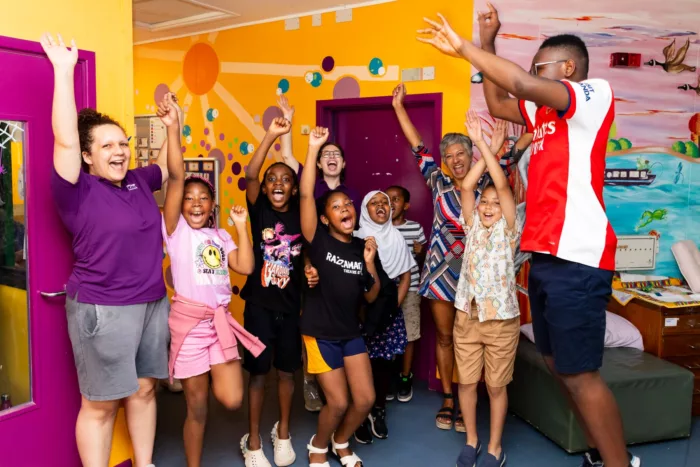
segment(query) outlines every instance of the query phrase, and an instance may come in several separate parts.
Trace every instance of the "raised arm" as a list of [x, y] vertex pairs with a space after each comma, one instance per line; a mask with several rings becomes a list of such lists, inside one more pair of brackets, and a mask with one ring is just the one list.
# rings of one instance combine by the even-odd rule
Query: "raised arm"
[[[300, 164], [294, 156], [293, 154], [292, 135], [292, 131], [287, 132], [280, 137], [281, 149], [281, 154], [283, 162], [289, 166], [294, 172], [298, 174]], [[286, 96], [283, 94], [278, 97], [278, 104], [282, 110], [284, 118], [289, 122], [291, 127], [295, 110], [294, 106], [290, 106], [289, 102]]]
[[[475, 203], [475, 192], [478, 183], [486, 168], [486, 162], [483, 156], [472, 166], [463, 180], [461, 187], [461, 199], [462, 211], [465, 224], [471, 222], [471, 214], [474, 209]], [[481, 130], [481, 126], [472, 126], [471, 122], [468, 118], [465, 125], [469, 136], [475, 144], [479, 139], [483, 142]]]
[[[172, 235], [176, 228], [180, 218], [184, 191], [184, 184], [186, 175], [180, 143], [180, 131], [178, 114], [170, 95], [166, 95], [162, 102], [158, 105], [157, 114], [167, 127], [167, 137], [165, 146], [166, 152], [166, 173], [168, 177], [168, 187], [166, 194], [163, 211], [164, 220], [167, 236]], [[160, 159], [163, 155], [161, 150]]]
[[53, 66], [54, 74], [54, 91], [52, 109], [52, 126], [54, 137], [54, 147], [53, 164], [58, 175], [63, 179], [73, 184], [77, 183], [80, 174], [82, 162], [82, 156], [79, 137], [77, 112], [74, 91], [74, 71], [78, 56], [78, 49], [73, 39], [70, 49], [66, 47], [61, 35], [57, 35], [57, 41], [48, 33], [42, 36], [40, 41], [43, 48]]
[[233, 206], [230, 211], [229, 216], [235, 227], [238, 236], [237, 249], [230, 252], [227, 259], [229, 268], [235, 272], [242, 275], [251, 275], [254, 269], [254, 255], [251, 241], [248, 236], [247, 221], [248, 214], [246, 209], [242, 206]]
[[375, 301], [380, 291], [381, 287], [379, 276], [375, 266], [375, 259], [377, 251], [377, 245], [374, 237], [367, 237], [365, 241], [364, 258], [367, 271], [370, 274], [374, 280], [372, 287], [364, 293], [364, 297], [367, 303], [371, 303]]
[[[155, 164], [160, 167], [162, 176], [162, 185], [169, 180], [168, 165], [168, 138], [167, 136], [159, 151], [158, 157]], [[178, 125], [179, 131], [182, 131], [183, 125], [183, 117], [182, 110], [179, 105], [177, 96], [173, 91], [165, 94], [164, 100], [169, 103], [168, 105], [175, 108], [178, 118]], [[178, 138], [178, 145], [180, 144]]]
[[[311, 242], [315, 235], [317, 226], [318, 218], [315, 201], [315, 196], [316, 170], [309, 169], [302, 172], [302, 176], [300, 182], [300, 200], [301, 222], [302, 233], [307, 241]], [[327, 128], [320, 127], [316, 127], [311, 133], [309, 137], [309, 145], [305, 165], [312, 168], [316, 167], [320, 147], [328, 140], [329, 132]]]
[[507, 122], [501, 119], [497, 119], [493, 130], [489, 147], [492, 153], [496, 155], [499, 153], [505, 141], [507, 133]]
[[392, 106], [393, 106], [403, 132], [411, 147], [415, 149], [422, 144], [422, 138], [413, 124], [404, 106], [404, 102], [407, 91], [404, 83], [399, 83], [392, 92]]
[[411, 277], [411, 270], [405, 272], [399, 276], [400, 278], [398, 286], [398, 306], [401, 306], [407, 294], [410, 287]]
[[[513, 62], [499, 57], [480, 48], [457, 34], [442, 15], [438, 14], [442, 24], [425, 18], [430, 27], [418, 31], [424, 37], [418, 37], [419, 41], [429, 43], [442, 52], [451, 56], [459, 55], [481, 71], [485, 78], [490, 80], [496, 85], [519, 99], [533, 102], [538, 105], [544, 105], [563, 112], [568, 109], [570, 100], [568, 90], [565, 85], [561, 82], [538, 77], [529, 73]], [[516, 123], [524, 123], [522, 118]]]
[[260, 172], [266, 156], [275, 140], [281, 135], [289, 132], [291, 128], [291, 124], [288, 120], [278, 117], [272, 121], [263, 139], [257, 148], [246, 169], [245, 176], [247, 184], [246, 191], [247, 200], [252, 204], [255, 204], [259, 196], [261, 183], [260, 178]]
[[481, 126], [479, 118], [472, 109], [467, 115], [467, 126], [470, 130], [470, 134], [474, 133], [473, 141], [480, 151], [482, 155], [481, 160], [485, 160], [486, 166], [496, 189], [501, 209], [509, 230], [513, 229], [515, 225], [516, 207], [512, 192], [507, 179], [497, 159], [483, 139], [481, 132]]

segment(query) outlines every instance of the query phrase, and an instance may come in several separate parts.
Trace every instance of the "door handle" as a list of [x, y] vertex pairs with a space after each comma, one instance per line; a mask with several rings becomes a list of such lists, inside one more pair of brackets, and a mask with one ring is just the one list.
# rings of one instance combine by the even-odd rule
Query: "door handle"
[[42, 297], [49, 298], [57, 297], [66, 295], [66, 291], [64, 289], [63, 291], [55, 292], [44, 292], [40, 291], [40, 294]]

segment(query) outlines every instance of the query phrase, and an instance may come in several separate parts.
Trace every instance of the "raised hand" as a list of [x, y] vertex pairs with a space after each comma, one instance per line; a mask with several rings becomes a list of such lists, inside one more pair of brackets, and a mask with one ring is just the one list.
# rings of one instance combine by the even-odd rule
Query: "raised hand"
[[501, 149], [505, 140], [507, 136], [507, 132], [508, 124], [505, 120], [496, 119], [494, 128], [492, 133], [491, 140], [490, 148], [493, 154], [497, 155]]
[[493, 45], [501, 26], [497, 10], [495, 8], [492, 4], [487, 2], [488, 11], [484, 12], [479, 11], [478, 13], [479, 35], [482, 46], [487, 45]]
[[178, 123], [179, 123], [179, 116], [176, 108], [172, 100], [168, 94], [162, 100], [158, 105], [156, 112], [157, 115], [167, 127], [169, 127]]
[[418, 30], [418, 34], [422, 34], [424, 37], [417, 37], [418, 41], [433, 45], [437, 49], [443, 53], [450, 56], [457, 57], [461, 56], [460, 51], [464, 41], [451, 27], [445, 18], [438, 12], [438, 16], [442, 22], [441, 24], [425, 17], [424, 21], [428, 23], [430, 27]]
[[238, 205], [236, 205], [231, 208], [229, 215], [230, 219], [234, 225], [246, 225], [248, 215], [247, 211], [245, 207]]
[[328, 140], [329, 134], [329, 129], [322, 127], [315, 127], [312, 131], [309, 138], [309, 146], [313, 148], [319, 148]]
[[403, 106], [405, 97], [407, 93], [406, 87], [404, 83], [401, 83], [395, 87], [392, 93], [392, 104], [394, 108], [399, 108]]
[[295, 111], [295, 107], [290, 105], [288, 100], [286, 96], [283, 94], [278, 97], [277, 102], [283, 113], [284, 118], [291, 121], [294, 115]]
[[57, 37], [55, 41], [51, 34], [45, 33], [40, 40], [41, 45], [55, 69], [68, 69], [72, 70], [76, 65], [78, 57], [78, 49], [76, 45], [75, 40], [71, 40], [71, 48], [67, 48], [60, 33]]
[[275, 138], [287, 133], [291, 130], [291, 125], [290, 121], [285, 118], [281, 117], [276, 117], [271, 123], [268, 129], [268, 133]]
[[316, 268], [309, 264], [305, 266], [304, 271], [307, 281], [309, 288], [314, 288], [319, 282], [319, 277], [318, 272]]
[[367, 264], [372, 264], [376, 256], [377, 248], [376, 241], [374, 237], [367, 237], [365, 240], [364, 259]]
[[482, 129], [480, 119], [473, 109], [466, 113], [466, 117], [465, 126], [467, 130], [469, 136], [475, 144], [479, 142], [483, 141]]

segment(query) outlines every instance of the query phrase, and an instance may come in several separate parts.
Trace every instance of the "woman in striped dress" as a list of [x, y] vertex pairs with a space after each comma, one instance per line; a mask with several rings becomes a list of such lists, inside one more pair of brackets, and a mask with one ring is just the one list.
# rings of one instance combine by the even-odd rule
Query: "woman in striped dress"
[[[443, 404], [436, 417], [437, 428], [449, 430], [453, 427], [454, 404], [451, 381], [454, 367], [454, 355], [452, 334], [455, 316], [454, 302], [464, 251], [464, 233], [459, 220], [462, 211], [460, 193], [461, 182], [467, 174], [472, 162], [472, 142], [466, 135], [459, 133], [448, 133], [443, 137], [439, 147], [441, 156], [451, 175], [445, 174], [435, 161], [429, 149], [423, 146], [421, 137], [411, 121], [403, 105], [407, 89], [402, 82], [394, 90], [392, 103], [402, 129], [415, 155], [419, 168], [432, 192], [434, 204], [434, 212], [429, 247], [421, 276], [419, 294], [428, 299], [436, 328], [437, 343], [436, 348], [437, 363], [443, 388]], [[492, 138], [492, 152], [497, 155], [505, 139], [505, 125], [499, 124]], [[463, 421], [458, 414], [456, 425], [457, 431], [464, 431]]]

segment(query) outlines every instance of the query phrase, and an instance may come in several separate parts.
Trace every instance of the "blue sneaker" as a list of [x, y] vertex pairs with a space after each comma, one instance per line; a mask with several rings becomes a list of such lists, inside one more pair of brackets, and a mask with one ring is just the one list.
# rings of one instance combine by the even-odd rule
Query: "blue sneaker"
[[459, 467], [475, 467], [476, 463], [477, 457], [481, 449], [481, 444], [482, 443], [478, 442], [476, 448], [469, 445], [465, 445], [459, 455], [456, 466]]
[[503, 467], [506, 462], [506, 455], [503, 449], [498, 459], [494, 455], [487, 453], [480, 464], [480, 467]]

